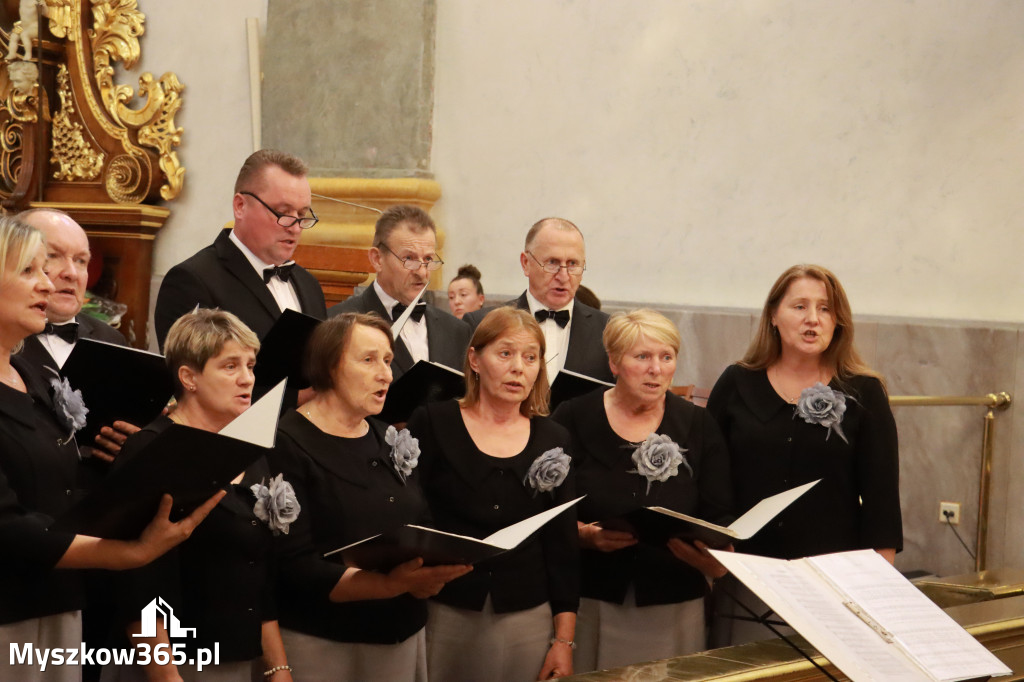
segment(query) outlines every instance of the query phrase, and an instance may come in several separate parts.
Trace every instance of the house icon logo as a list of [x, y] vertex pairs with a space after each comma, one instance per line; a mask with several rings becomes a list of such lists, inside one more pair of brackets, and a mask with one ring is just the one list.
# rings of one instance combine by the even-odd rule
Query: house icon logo
[[131, 635], [135, 637], [156, 637], [158, 619], [162, 619], [164, 629], [171, 638], [196, 637], [196, 628], [185, 628], [181, 627], [179, 620], [173, 613], [173, 608], [161, 597], [156, 597], [141, 610], [141, 622], [142, 628], [140, 633]]

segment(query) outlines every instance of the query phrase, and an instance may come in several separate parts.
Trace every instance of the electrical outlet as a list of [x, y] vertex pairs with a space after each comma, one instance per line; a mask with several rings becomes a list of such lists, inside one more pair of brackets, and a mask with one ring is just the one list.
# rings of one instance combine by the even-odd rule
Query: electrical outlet
[[939, 519], [941, 523], [947, 523], [947, 516], [948, 518], [948, 523], [959, 526], [960, 520], [961, 503], [942, 501], [940, 504], [940, 510]]

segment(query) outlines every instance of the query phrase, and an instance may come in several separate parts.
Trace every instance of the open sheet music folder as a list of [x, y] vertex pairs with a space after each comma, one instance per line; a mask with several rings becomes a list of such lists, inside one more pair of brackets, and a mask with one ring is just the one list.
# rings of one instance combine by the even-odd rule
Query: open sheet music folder
[[793, 628], [854, 682], [950, 682], [1008, 675], [1013, 672], [907, 580], [875, 550], [860, 550], [787, 561], [786, 560], [712, 550], [714, 556]]
[[290, 388], [299, 390], [309, 386], [309, 381], [304, 377], [302, 366], [306, 346], [313, 331], [321, 321], [316, 318], [291, 309], [285, 309], [262, 340], [254, 371], [256, 384], [261, 387], [271, 388], [286, 378]]
[[442, 401], [460, 397], [465, 393], [464, 373], [439, 363], [419, 360], [389, 387], [384, 406], [378, 418], [389, 424], [406, 423], [416, 408], [429, 402]]
[[140, 427], [144, 426], [160, 415], [173, 393], [172, 378], [162, 355], [125, 346], [89, 339], [79, 339], [59, 373], [67, 379], [72, 388], [81, 391], [84, 402], [89, 411], [86, 426], [75, 435], [80, 446], [91, 444], [103, 426], [109, 426], [118, 419]]
[[552, 411], [563, 402], [586, 394], [600, 388], [611, 388], [613, 384], [563, 368], [559, 371], [551, 385], [550, 407]]
[[712, 548], [721, 548], [735, 541], [749, 539], [793, 502], [818, 483], [820, 479], [763, 499], [726, 528], [696, 517], [662, 507], [643, 507], [632, 511], [618, 518], [600, 522], [603, 528], [630, 532], [644, 544], [663, 545], [673, 536], [689, 540], [699, 540]]
[[67, 510], [50, 528], [110, 539], [134, 540], [152, 519], [163, 493], [171, 494], [174, 502], [172, 521], [190, 513], [217, 491], [227, 486], [251, 464], [273, 447], [285, 382], [281, 383], [216, 434], [176, 423], [170, 426], [127, 461], [113, 469], [91, 493]]
[[552, 508], [507, 527], [483, 539], [479, 539], [415, 525], [404, 525], [392, 531], [377, 535], [324, 554], [324, 558], [361, 569], [387, 571], [399, 564], [417, 557], [422, 557], [426, 566], [458, 564], [472, 564], [501, 554], [514, 548], [548, 522], [578, 502], [582, 497]]

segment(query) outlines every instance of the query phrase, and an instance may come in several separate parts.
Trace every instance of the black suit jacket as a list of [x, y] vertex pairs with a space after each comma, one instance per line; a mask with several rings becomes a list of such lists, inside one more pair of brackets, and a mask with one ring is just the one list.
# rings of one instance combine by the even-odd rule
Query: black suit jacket
[[[467, 347], [471, 336], [471, 329], [465, 322], [429, 304], [424, 315], [427, 323], [429, 360], [462, 371]], [[363, 292], [331, 307], [327, 314], [332, 317], [346, 312], [363, 313], [376, 313], [386, 321], [392, 320], [372, 285]], [[401, 339], [395, 339], [395, 357], [392, 364], [392, 369], [395, 381], [415, 364], [410, 353]]]
[[[155, 325], [159, 345], [162, 349], [169, 329], [178, 318], [194, 309], [197, 304], [206, 308], [216, 307], [234, 313], [261, 338], [265, 336], [281, 313], [280, 308], [264, 282], [245, 256], [229, 238], [229, 230], [225, 229], [219, 234], [214, 243], [169, 270], [161, 284], [155, 310]], [[326, 305], [322, 290], [315, 277], [299, 265], [292, 270], [292, 278], [303, 313], [321, 319], [326, 318]]]
[[[602, 334], [609, 318], [608, 314], [575, 300], [573, 308], [567, 352], [564, 367], [568, 370], [610, 383], [615, 381], [608, 363], [608, 358], [603, 346]], [[462, 318], [473, 330], [494, 307], [468, 313]], [[504, 304], [529, 311], [526, 291], [521, 296]]]
[[[79, 314], [74, 318], [79, 324], [79, 338], [86, 338], [126, 346], [127, 342], [122, 333], [107, 324], [89, 315]], [[39, 338], [42, 334], [36, 334], [25, 339], [23, 347], [19, 354], [37, 368], [49, 367], [56, 371], [60, 370], [56, 362]], [[42, 371], [43, 376], [49, 373]]]

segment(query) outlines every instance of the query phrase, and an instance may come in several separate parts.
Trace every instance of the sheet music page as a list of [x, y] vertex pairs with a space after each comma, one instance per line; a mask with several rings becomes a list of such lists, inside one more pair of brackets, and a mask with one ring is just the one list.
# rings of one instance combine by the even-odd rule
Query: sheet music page
[[585, 497], [581, 496], [575, 499], [552, 508], [504, 528], [485, 538], [482, 542], [507, 550], [512, 549], [553, 518]]
[[729, 527], [739, 539], [747, 539], [756, 534], [759, 530], [793, 502], [818, 483], [819, 479], [766, 498], [762, 500], [736, 520]]
[[869, 550], [810, 557], [806, 561], [820, 572], [825, 573], [830, 581], [894, 636], [906, 653], [940, 680], [959, 680], [991, 675], [1007, 675], [1012, 672], [1005, 665], [906, 579], [877, 552]]
[[921, 682], [931, 679], [843, 604], [842, 599], [808, 567], [798, 562], [712, 550], [714, 556], [772, 608], [779, 615], [854, 682]]

